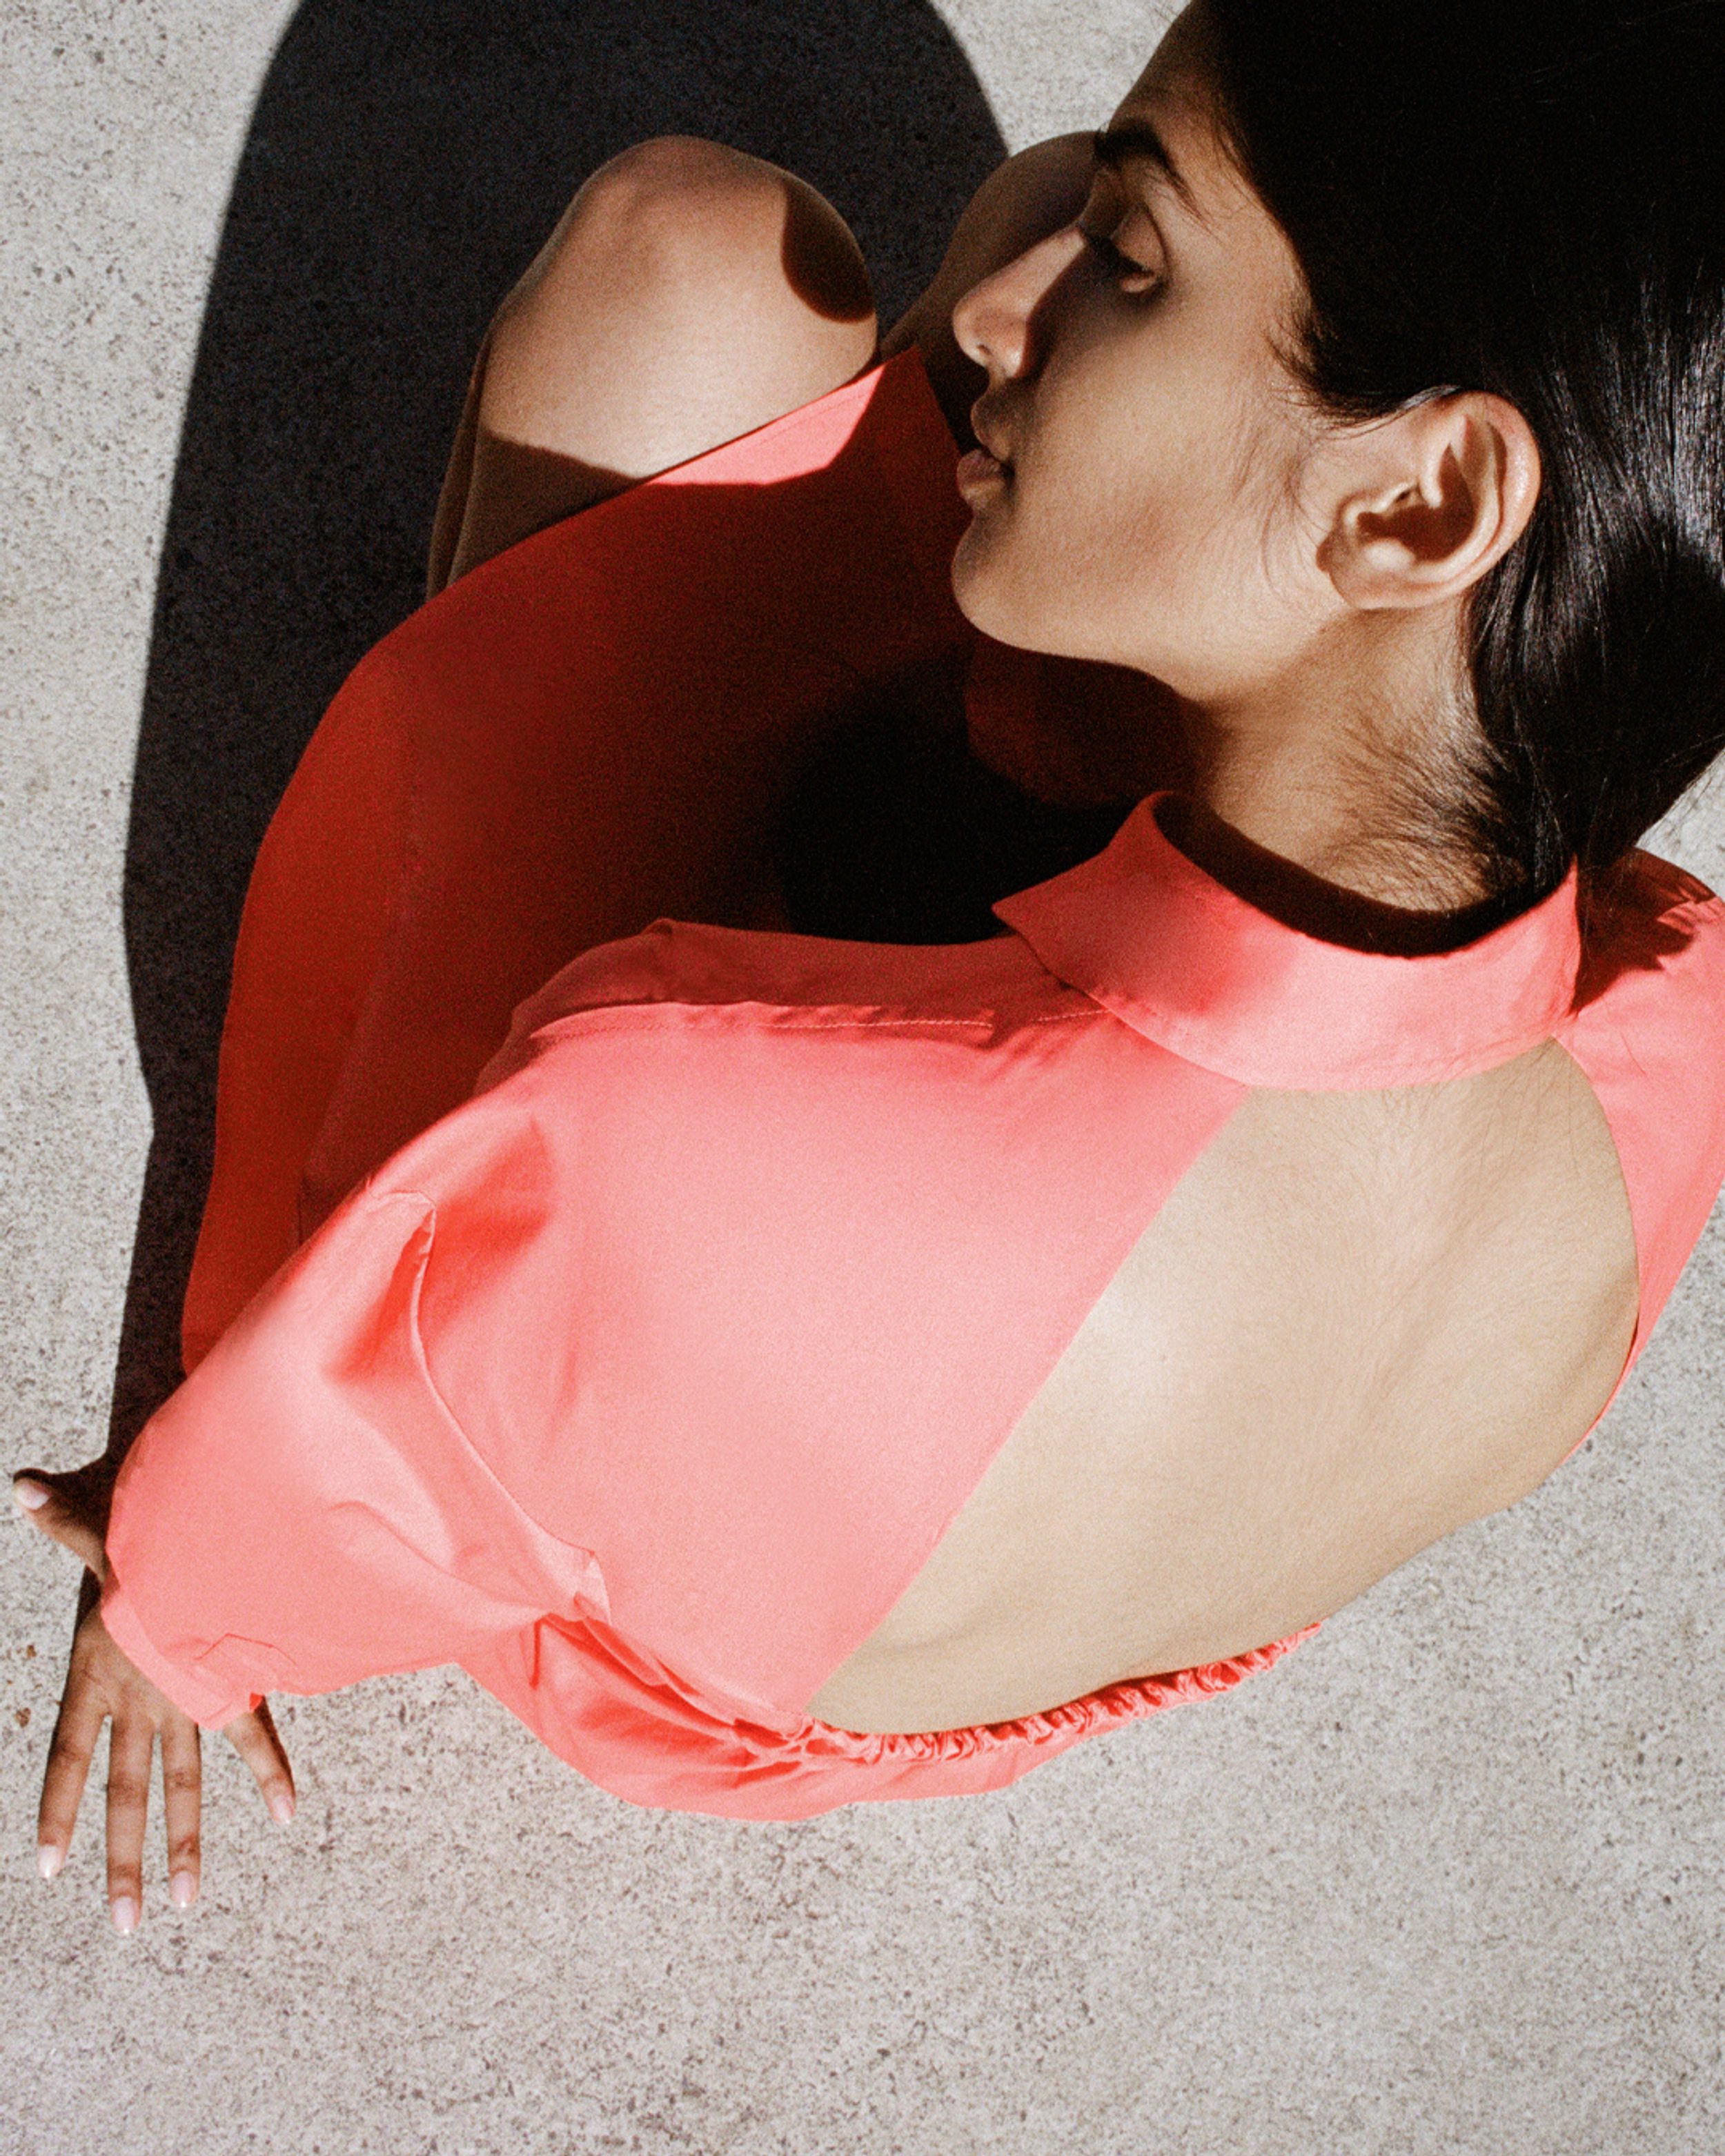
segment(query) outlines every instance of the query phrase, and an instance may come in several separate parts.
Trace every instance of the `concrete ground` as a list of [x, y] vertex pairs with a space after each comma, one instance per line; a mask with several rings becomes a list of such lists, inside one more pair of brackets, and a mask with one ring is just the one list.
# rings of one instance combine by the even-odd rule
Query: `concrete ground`
[[[747, 1827], [631, 1809], [578, 1782], [462, 1676], [438, 1672], [278, 1707], [302, 1791], [295, 1825], [272, 1829], [224, 1744], [210, 1743], [207, 1892], [195, 1912], [172, 1912], [153, 1847], [142, 1929], [120, 1940], [100, 1892], [101, 1807], [91, 1795], [66, 1876], [44, 1887], [32, 1863], [33, 1804], [71, 1619], [71, 1564], [0, 1515], [1, 2152], [593, 2156], [602, 2150], [791, 2156], [1693, 2156], [1725, 2146], [1725, 1543], [1719, 1499], [1725, 1244], [1715, 1223], [1607, 1425], [1536, 1497], [1416, 1560], [1238, 1694], [1086, 1746], [995, 1798], [845, 1810], [798, 1827]], [[855, 221], [891, 300], [909, 294], [964, 193], [1007, 146], [1101, 117], [1150, 49], [1158, 16], [1125, 0], [0, 0], [4, 122], [1, 843], [5, 1460], [70, 1466], [138, 1419], [167, 1382], [171, 1312], [198, 1201], [225, 956], [251, 848], [320, 707], [352, 660], [413, 604], [438, 469], [479, 327], [580, 173], [629, 138], [677, 128], [720, 135], [806, 171]], [[1655, 840], [1717, 884], [1725, 869], [1725, 814], [1698, 803]]]

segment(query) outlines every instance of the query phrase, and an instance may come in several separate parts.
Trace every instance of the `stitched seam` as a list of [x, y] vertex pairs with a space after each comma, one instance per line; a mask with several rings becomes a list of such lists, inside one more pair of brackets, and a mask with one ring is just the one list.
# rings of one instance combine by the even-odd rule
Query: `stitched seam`
[[435, 1201], [418, 1188], [397, 1188], [388, 1194], [391, 1199], [404, 1196], [418, 1200], [428, 1209], [420, 1224], [428, 1230], [425, 1255], [418, 1267], [412, 1293], [408, 1317], [417, 1366], [433, 1400], [472, 1460], [511, 1508], [537, 1532], [560, 1548], [584, 1556], [597, 1565], [597, 1556], [587, 1545], [573, 1543], [542, 1523], [514, 1494], [475, 1445], [443, 1394], [432, 1369], [421, 1330], [419, 1315], [424, 1285], [437, 1236], [438, 1208]]
[[[1092, 1023], [1108, 1015], [1099, 1005], [1095, 1009], [1041, 1014], [1019, 1019], [1008, 1016], [964, 1018], [922, 1017], [896, 1011], [891, 1007], [876, 1007], [887, 1014], [877, 1017], [799, 1019], [796, 1030], [885, 1030], [912, 1027], [963, 1029], [975, 1031], [993, 1030], [1002, 1024], [1021, 1027]], [[746, 998], [728, 1002], [700, 1003], [682, 999], [659, 998], [615, 1005], [596, 1005], [548, 1020], [536, 1031], [548, 1032], [559, 1026], [583, 1020], [595, 1021], [662, 1010], [737, 1011], [747, 1009], [785, 1013], [788, 1016], [824, 1007], [765, 1004]]]

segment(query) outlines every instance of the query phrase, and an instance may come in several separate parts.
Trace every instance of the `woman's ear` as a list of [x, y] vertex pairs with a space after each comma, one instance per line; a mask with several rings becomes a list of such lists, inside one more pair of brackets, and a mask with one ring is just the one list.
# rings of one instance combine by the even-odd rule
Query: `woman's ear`
[[1349, 444], [1360, 456], [1318, 549], [1317, 561], [1343, 600], [1360, 611], [1421, 608], [1457, 598], [1479, 580], [1516, 543], [1531, 516], [1541, 482], [1541, 459], [1532, 429], [1514, 404], [1486, 392], [1461, 392], [1429, 399], [1353, 436]]

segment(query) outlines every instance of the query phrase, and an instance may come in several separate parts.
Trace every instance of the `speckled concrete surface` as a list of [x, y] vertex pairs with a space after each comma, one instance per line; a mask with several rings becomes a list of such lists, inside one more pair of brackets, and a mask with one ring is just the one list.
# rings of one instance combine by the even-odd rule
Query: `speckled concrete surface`
[[[0, 1514], [0, 1951], [6, 1972], [0, 2151], [516, 2156], [683, 2150], [698, 2156], [1694, 2156], [1725, 2145], [1725, 1544], [1720, 1511], [1725, 1250], [1716, 1222], [1608, 1424], [1535, 1498], [1418, 1560], [1240, 1694], [1089, 1746], [994, 1799], [845, 1811], [801, 1827], [748, 1828], [632, 1810], [578, 1784], [465, 1678], [442, 1672], [280, 1707], [303, 1795], [295, 1825], [272, 1829], [223, 1745], [211, 1744], [206, 1896], [189, 1917], [169, 1912], [154, 1848], [142, 1930], [122, 1942], [105, 1914], [95, 1798], [65, 1876], [44, 1887], [30, 1860], [34, 1794], [69, 1627], [70, 1568]], [[436, 473], [478, 325], [579, 172], [629, 136], [680, 127], [723, 135], [807, 170], [860, 224], [892, 298], [908, 292], [964, 189], [1008, 146], [1100, 116], [1148, 51], [1158, 16], [1126, 0], [3, 0], [0, 621], [3, 1372], [7, 1460], [71, 1466], [143, 1412], [166, 1378], [165, 1322], [197, 1198], [223, 956], [251, 845], [321, 703], [350, 660], [412, 603]], [[1716, 883], [1725, 871], [1725, 813], [1702, 802], [1671, 822], [1666, 848]]]

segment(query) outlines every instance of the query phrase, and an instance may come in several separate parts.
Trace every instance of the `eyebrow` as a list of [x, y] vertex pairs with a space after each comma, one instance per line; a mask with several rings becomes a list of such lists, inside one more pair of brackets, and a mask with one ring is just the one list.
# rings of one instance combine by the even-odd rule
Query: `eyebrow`
[[1147, 119], [1134, 118], [1117, 122], [1093, 134], [1091, 145], [1098, 163], [1118, 172], [1129, 160], [1140, 160], [1152, 164], [1194, 215], [1198, 213], [1191, 187], [1175, 163], [1158, 131]]

